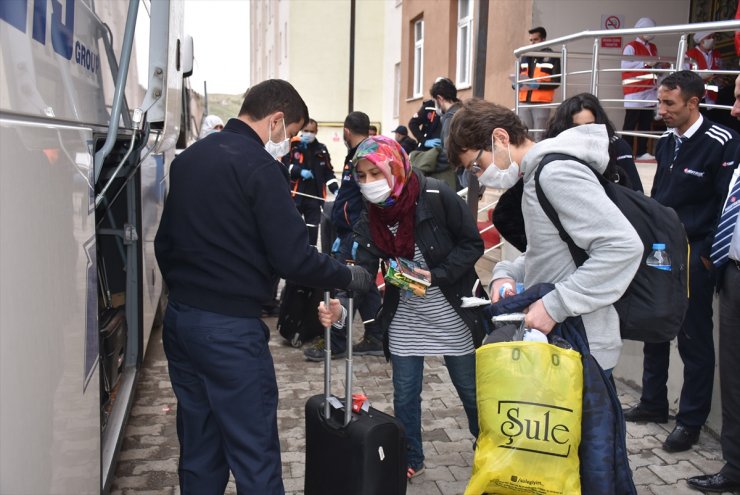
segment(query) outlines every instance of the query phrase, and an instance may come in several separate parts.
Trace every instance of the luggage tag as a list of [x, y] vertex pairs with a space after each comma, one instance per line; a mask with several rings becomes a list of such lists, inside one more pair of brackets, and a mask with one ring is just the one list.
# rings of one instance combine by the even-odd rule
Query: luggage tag
[[[359, 394], [353, 394], [353, 399], [352, 408], [353, 412], [357, 413], [361, 410], [365, 412], [369, 412], [370, 407], [370, 403], [366, 396]], [[344, 404], [338, 398], [334, 396], [330, 396], [328, 399], [329, 404], [335, 409], [339, 410], [344, 409]]]

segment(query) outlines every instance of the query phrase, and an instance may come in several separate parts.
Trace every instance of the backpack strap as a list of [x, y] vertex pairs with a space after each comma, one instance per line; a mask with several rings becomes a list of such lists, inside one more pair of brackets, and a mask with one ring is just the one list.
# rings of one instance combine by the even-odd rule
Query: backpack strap
[[549, 153], [543, 157], [535, 173], [535, 180], [536, 194], [541, 207], [558, 231], [560, 238], [567, 244], [572, 257], [577, 267], [580, 267], [588, 258], [588, 253], [577, 245], [563, 227], [554, 208], [547, 198], [540, 184], [540, 174], [545, 165], [553, 161], [562, 160], [576, 161], [585, 165], [595, 174], [600, 183], [604, 184], [605, 178], [598, 173], [587, 163], [573, 156], [560, 153]]
[[425, 199], [429, 202], [433, 216], [439, 225], [446, 225], [447, 223], [446, 215], [440, 195], [442, 194], [441, 190], [441, 181], [435, 178], [430, 177], [426, 177], [426, 182], [423, 191]]

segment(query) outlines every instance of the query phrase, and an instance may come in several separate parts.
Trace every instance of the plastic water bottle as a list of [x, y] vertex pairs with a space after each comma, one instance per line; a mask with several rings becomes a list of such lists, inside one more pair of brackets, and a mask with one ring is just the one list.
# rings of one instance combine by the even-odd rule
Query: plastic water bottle
[[652, 252], [648, 256], [646, 260], [646, 265], [662, 270], [671, 271], [671, 262], [670, 258], [665, 250], [666, 247], [664, 243], [654, 243], [652, 246]]

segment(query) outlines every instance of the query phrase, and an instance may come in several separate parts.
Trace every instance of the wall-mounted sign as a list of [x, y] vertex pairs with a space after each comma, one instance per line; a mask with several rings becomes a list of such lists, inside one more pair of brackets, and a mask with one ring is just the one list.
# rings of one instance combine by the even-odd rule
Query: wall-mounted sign
[[[623, 16], [613, 15], [602, 15], [600, 29], [605, 30], [612, 30], [621, 29], [624, 25], [624, 20]], [[622, 36], [612, 36], [610, 37], [605, 37], [601, 38], [601, 48], [622, 48]]]

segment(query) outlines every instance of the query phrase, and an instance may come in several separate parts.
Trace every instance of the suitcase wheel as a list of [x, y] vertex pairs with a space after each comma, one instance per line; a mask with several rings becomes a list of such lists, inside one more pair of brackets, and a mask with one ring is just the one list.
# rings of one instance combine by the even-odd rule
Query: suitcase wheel
[[299, 333], [295, 333], [290, 341], [292, 347], [297, 348], [298, 348], [302, 347], [303, 343]]

